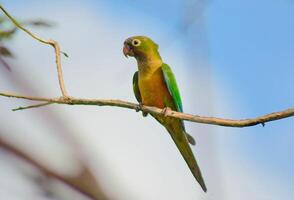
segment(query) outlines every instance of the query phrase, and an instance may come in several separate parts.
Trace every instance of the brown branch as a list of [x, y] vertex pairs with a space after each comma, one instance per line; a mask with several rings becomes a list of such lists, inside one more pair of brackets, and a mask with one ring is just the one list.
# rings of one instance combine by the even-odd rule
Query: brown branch
[[[163, 110], [155, 107], [143, 106], [136, 104], [119, 100], [86, 99], [69, 97], [66, 90], [63, 78], [61, 63], [61, 53], [67, 56], [65, 53], [61, 52], [59, 44], [53, 40], [45, 40], [37, 36], [30, 31], [19, 24], [0, 4], [0, 8], [5, 14], [14, 24], [17, 27], [25, 32], [33, 38], [42, 43], [52, 46], [55, 51], [55, 57], [58, 76], [60, 89], [63, 97], [55, 98], [49, 98], [28, 96], [5, 93], [0, 93], [1, 96], [24, 99], [41, 102], [43, 103], [24, 107], [20, 107], [13, 110], [21, 110], [49, 105], [54, 103], [57, 104], [80, 105], [112, 106], [133, 109], [137, 111], [140, 110], [147, 113], [158, 115], [163, 115]], [[65, 177], [54, 172], [46, 168], [46, 167], [18, 149], [0, 140], [0, 146], [29, 162], [35, 166], [46, 175], [53, 177], [67, 184], [78, 191], [94, 199], [101, 199], [101, 191], [97, 191], [97, 186], [94, 178], [86, 167], [81, 174], [76, 177]], [[294, 108], [269, 114], [255, 118], [238, 120], [226, 119], [211, 117], [205, 117], [167, 110], [167, 111], [164, 115], [168, 117], [176, 118], [193, 122], [223, 126], [232, 127], [244, 127], [253, 126], [259, 124], [263, 125], [268, 122], [294, 116]], [[103, 197], [102, 199], [107, 199]]]
[[[45, 166], [41, 163], [34, 159], [30, 156], [12, 145], [8, 144], [0, 139], [0, 147], [4, 148], [30, 163], [36, 167], [45, 174], [50, 177], [55, 178], [63, 182], [74, 189], [95, 200], [104, 200], [108, 199], [97, 182], [95, 178], [91, 172], [85, 164], [81, 159], [83, 169], [80, 173], [73, 177], [69, 177], [56, 173]], [[60, 50], [60, 46], [56, 41], [52, 40], [46, 40], [39, 37], [21, 25], [3, 8], [0, 3], [0, 8], [4, 13], [13, 23], [17, 27], [25, 32], [33, 38], [42, 43], [47, 44], [53, 47], [54, 49], [56, 64], [58, 74], [59, 84], [61, 90], [62, 96], [60, 99], [67, 99], [68, 97], [63, 78], [61, 63], [61, 52], [64, 56], [68, 57], [68, 55]], [[20, 110], [39, 107], [48, 105], [53, 103], [51, 102], [47, 102], [41, 101], [44, 103], [29, 106], [16, 108], [15, 110]], [[76, 142], [72, 142], [73, 146]]]
[[65, 86], [62, 72], [61, 61], [61, 53], [59, 45], [56, 41], [49, 39], [51, 40], [46, 40], [41, 38], [34, 34], [32, 32], [25, 28], [19, 23], [5, 10], [1, 4], [0, 3], [0, 8], [8, 18], [12, 21], [14, 25], [25, 32], [33, 38], [40, 42], [51, 46], [54, 48], [55, 52], [56, 63], [58, 75], [59, 85], [63, 96], [65, 99], [68, 95]]
[[36, 104], [28, 106], [23, 107], [19, 107], [12, 109], [12, 111], [16, 111], [28, 109], [35, 108], [37, 108], [45, 106], [52, 104], [54, 104], [50, 102], [46, 102], [44, 103]]
[[[212, 117], [207, 117], [189, 114], [173, 111], [166, 110], [168, 111], [164, 115], [168, 117], [176, 118], [188, 121], [206, 124], [216, 125], [230, 127], [243, 127], [254, 126], [260, 124], [264, 125], [266, 123], [271, 121], [278, 120], [294, 116], [294, 108], [290, 108], [279, 112], [276, 112], [254, 118], [237, 120]], [[5, 97], [25, 99], [27, 100], [44, 102], [49, 103], [63, 104], [74, 105], [85, 105], [108, 106], [113, 106], [131, 109], [136, 110], [140, 110], [144, 112], [150, 113], [152, 114], [163, 115], [163, 110], [159, 108], [147, 106], [140, 106], [137, 104], [129, 102], [118, 100], [91, 99], [77, 98], [69, 97], [65, 99], [63, 98], [52, 98], [36, 97], [20, 95], [5, 93], [0, 92], [0, 96], [5, 96]]]
[[[66, 119], [52, 109], [46, 110], [39, 109], [33, 114], [39, 115], [40, 119], [45, 120], [45, 126], [49, 125], [49, 126], [53, 125], [58, 129], [50, 133], [54, 134], [67, 145], [72, 149], [72, 152], [75, 156], [80, 165], [80, 169], [85, 169], [85, 168], [89, 169], [89, 158], [85, 150], [83, 145], [81, 145], [78, 138], [76, 138], [75, 134], [71, 134], [74, 132], [78, 132], [81, 130], [77, 130], [76, 127], [72, 126], [66, 122]], [[39, 92], [36, 89], [34, 84], [31, 84], [24, 79], [24, 77], [19, 74], [12, 73], [6, 72], [5, 78], [9, 80], [17, 89], [32, 93], [37, 97]], [[83, 184], [92, 185], [92, 188], [87, 188], [94, 193], [100, 191], [101, 195], [101, 199], [108, 199], [108, 194], [104, 191], [103, 187], [103, 183], [101, 183], [99, 177], [95, 177], [96, 184], [93, 184], [93, 179], [90, 177], [94, 177], [94, 173], [88, 170], [88, 172], [83, 174], [89, 174], [86, 176], [81, 177]], [[15, 143], [10, 143], [16, 147], [17, 147]], [[76, 181], [80, 181], [77, 178]], [[46, 176], [50, 179], [51, 177]], [[32, 156], [34, 155], [28, 154]], [[0, 131], [1, 133], [1, 126]]]
[[97, 185], [95, 178], [91, 175], [90, 171], [86, 168], [80, 171], [80, 173], [75, 176], [70, 177], [59, 174], [52, 170], [47, 167], [43, 164], [17, 148], [1, 139], [0, 140], [0, 147], [12, 153], [18, 157], [29, 163], [35, 167], [39, 170], [45, 175], [58, 180], [64, 183], [79, 192], [92, 199], [97, 200], [104, 200], [108, 199], [103, 193], [103, 192], [98, 190], [99, 188]]
[[[114, 106], [132, 109], [139, 110], [150, 113], [155, 114], [162, 114], [162, 109], [151, 107], [146, 106], [140, 107], [139, 105], [132, 103], [119, 100], [110, 100], [88, 99], [84, 99], [69, 97], [65, 89], [63, 77], [62, 72], [60, 55], [61, 53], [59, 45], [56, 41], [52, 40], [45, 40], [35, 35], [31, 32], [23, 27], [0, 5], [0, 8], [15, 25], [35, 39], [42, 43], [48, 44], [54, 47], [55, 51], [57, 68], [60, 88], [63, 95], [63, 98], [54, 98], [32, 97], [27, 96], [4, 93], [0, 93], [1, 96], [19, 98], [36, 101], [41, 101], [46, 103], [39, 105], [42, 106], [49, 105], [49, 103], [65, 104], [76, 105], [87, 105], [110, 106]], [[210, 117], [203, 117], [195, 115], [187, 114], [174, 111], [169, 111], [165, 114], [166, 116], [194, 122], [224, 126], [235, 127], [240, 127], [253, 126], [259, 124], [263, 125], [267, 122], [281, 119], [294, 116], [294, 109], [292, 108], [286, 110], [269, 114], [255, 118], [238, 120], [226, 119]], [[38, 107], [36, 106], [28, 106], [27, 108], [34, 107]], [[25, 107], [22, 109], [27, 109]], [[21, 107], [19, 110], [23, 108]]]

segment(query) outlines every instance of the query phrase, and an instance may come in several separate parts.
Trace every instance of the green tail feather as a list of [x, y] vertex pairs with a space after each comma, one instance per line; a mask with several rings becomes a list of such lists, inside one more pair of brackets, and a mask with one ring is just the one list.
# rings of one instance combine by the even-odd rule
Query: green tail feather
[[185, 135], [187, 133], [182, 132], [182, 130], [178, 131], [172, 131], [168, 129], [167, 129], [180, 152], [187, 164], [190, 169], [191, 172], [195, 178], [202, 188], [205, 193], [207, 190], [206, 186], [204, 181], [199, 167], [191, 149], [188, 143], [187, 139]]

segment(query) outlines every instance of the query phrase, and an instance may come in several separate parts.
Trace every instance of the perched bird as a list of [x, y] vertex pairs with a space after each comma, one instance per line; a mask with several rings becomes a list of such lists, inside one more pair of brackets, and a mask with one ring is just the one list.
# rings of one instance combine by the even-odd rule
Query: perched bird
[[[207, 191], [201, 172], [191, 149], [188, 143], [195, 144], [193, 137], [186, 133], [184, 124], [182, 120], [165, 116], [168, 109], [171, 109], [176, 111], [183, 112], [181, 98], [174, 74], [169, 66], [163, 62], [158, 51], [158, 45], [149, 38], [144, 36], [134, 36], [125, 40], [123, 48], [123, 52], [126, 57], [130, 56], [135, 58], [137, 60], [138, 70], [133, 77], [133, 88], [135, 96], [141, 106], [144, 105], [157, 107], [163, 109], [163, 114], [165, 115], [152, 114], [153, 117], [166, 128], [194, 176], [204, 191]], [[142, 114], [146, 116], [146, 113]]]

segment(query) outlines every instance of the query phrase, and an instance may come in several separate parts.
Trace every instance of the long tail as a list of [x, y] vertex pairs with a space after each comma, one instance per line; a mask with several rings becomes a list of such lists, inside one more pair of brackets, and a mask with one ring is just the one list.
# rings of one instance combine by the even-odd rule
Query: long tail
[[205, 193], [207, 190], [206, 186], [199, 167], [191, 149], [188, 143], [188, 142], [187, 138], [185, 134], [186, 134], [181, 128], [180, 131], [178, 127], [166, 127], [176, 145], [187, 164], [190, 169], [191, 172], [195, 178], [202, 188]]

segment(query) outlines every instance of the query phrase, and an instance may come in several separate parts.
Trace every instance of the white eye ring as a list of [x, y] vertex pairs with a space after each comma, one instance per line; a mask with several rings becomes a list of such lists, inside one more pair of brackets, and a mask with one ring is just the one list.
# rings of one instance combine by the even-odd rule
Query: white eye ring
[[132, 45], [135, 46], [139, 46], [141, 43], [142, 42], [138, 39], [133, 39], [132, 41]]

